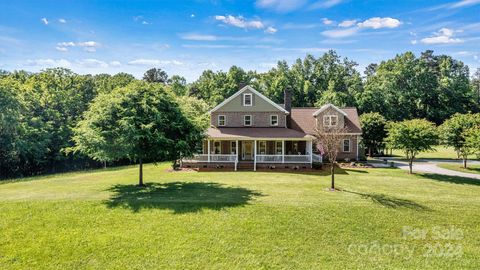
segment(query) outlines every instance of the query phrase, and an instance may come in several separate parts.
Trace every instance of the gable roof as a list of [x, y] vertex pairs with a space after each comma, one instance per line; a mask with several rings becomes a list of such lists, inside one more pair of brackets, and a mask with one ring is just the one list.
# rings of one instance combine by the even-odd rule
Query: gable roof
[[345, 116], [347, 116], [347, 114], [345, 112], [334, 105], [329, 103], [324, 105], [318, 110], [313, 113], [313, 116], [317, 116], [321, 113], [329, 108], [333, 108], [334, 109]]
[[253, 93], [263, 99], [276, 108], [286, 114], [289, 114], [289, 112], [279, 105], [275, 103], [271, 100], [256, 90], [248, 85], [247, 85], [228, 98], [226, 99], [211, 110], [208, 112], [211, 113], [216, 111], [235, 98], [247, 90], [251, 91]]
[[[301, 131], [308, 134], [315, 134], [316, 118], [312, 116], [312, 115], [319, 110], [316, 108], [292, 108], [291, 115], [291, 128]], [[361, 134], [362, 132], [358, 114], [356, 108], [350, 107], [345, 108], [338, 108], [346, 114], [345, 121], [345, 126], [348, 130], [350, 134]]]

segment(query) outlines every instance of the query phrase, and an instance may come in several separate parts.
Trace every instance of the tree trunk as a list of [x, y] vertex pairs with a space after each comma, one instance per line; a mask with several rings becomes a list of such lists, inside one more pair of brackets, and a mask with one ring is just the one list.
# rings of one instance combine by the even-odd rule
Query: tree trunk
[[107, 167], [107, 162], [105, 160], [104, 162], [103, 166], [104, 164], [104, 169], [108, 168]]
[[372, 147], [369, 147], [369, 157], [372, 157]]
[[463, 168], [466, 169], [467, 167], [467, 156], [464, 156], [463, 159]]
[[413, 165], [413, 158], [409, 160], [409, 174], [412, 174], [413, 172], [413, 167], [412, 169]]
[[142, 159], [139, 159], [139, 184], [137, 185], [142, 186], [144, 186], [143, 181], [143, 166]]
[[331, 167], [331, 189], [334, 190], [335, 188], [334, 181], [335, 183], [334, 179], [335, 181], [335, 164], [336, 163], [332, 162]]

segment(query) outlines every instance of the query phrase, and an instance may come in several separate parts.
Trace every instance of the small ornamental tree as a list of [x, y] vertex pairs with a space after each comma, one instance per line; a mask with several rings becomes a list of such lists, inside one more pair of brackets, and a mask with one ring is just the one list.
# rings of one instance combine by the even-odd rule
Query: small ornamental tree
[[388, 145], [392, 148], [402, 150], [405, 154], [409, 162], [409, 172], [411, 175], [412, 171], [413, 161], [419, 153], [429, 151], [434, 151], [434, 147], [438, 141], [437, 129], [434, 123], [428, 121], [423, 119], [415, 119], [413, 120], [407, 120], [389, 125], [388, 136], [386, 140]]
[[154, 161], [173, 160], [175, 168], [180, 158], [194, 154], [196, 144], [202, 141], [203, 130], [185, 117], [174, 97], [166, 91], [158, 84], [150, 84], [143, 82], [134, 82], [122, 88], [118, 88], [107, 94], [102, 94], [95, 99], [84, 115], [84, 119], [79, 122], [75, 129], [75, 135], [73, 139], [76, 145], [73, 150], [83, 153], [94, 159], [101, 161], [111, 161], [126, 158], [139, 163], [139, 185], [143, 186], [143, 161]]
[[373, 150], [381, 148], [384, 144], [384, 140], [387, 135], [387, 130], [386, 126], [387, 122], [383, 116], [378, 113], [374, 112], [375, 113], [368, 113], [360, 115], [360, 120], [362, 128], [363, 133], [362, 138], [364, 144], [368, 149], [368, 151], [370, 158], [373, 154]]
[[465, 139], [465, 146], [471, 154], [475, 154], [480, 155], [480, 125], [477, 126], [469, 129], [464, 132], [463, 135]]
[[480, 126], [480, 114], [461, 114], [457, 113], [450, 118], [445, 121], [440, 127], [442, 143], [448, 146], [453, 147], [458, 154], [463, 160], [463, 167], [466, 168], [467, 164], [468, 155], [472, 154], [472, 149], [466, 145], [466, 140], [465, 136], [467, 130]]
[[349, 132], [347, 128], [341, 127], [320, 127], [315, 129], [315, 135], [317, 144], [329, 161], [331, 165], [331, 191], [335, 190], [335, 168], [337, 161], [337, 157], [339, 152], [341, 148], [341, 143], [345, 136], [344, 134]]

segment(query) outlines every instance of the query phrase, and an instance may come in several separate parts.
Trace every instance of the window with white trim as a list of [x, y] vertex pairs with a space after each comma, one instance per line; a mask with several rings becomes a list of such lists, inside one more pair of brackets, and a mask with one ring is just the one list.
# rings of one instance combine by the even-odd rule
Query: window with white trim
[[251, 93], [247, 93], [243, 95], [243, 106], [252, 106], [252, 95]]
[[250, 115], [244, 115], [244, 126], [252, 126], [252, 116]]
[[218, 126], [226, 126], [226, 116], [224, 115], [218, 115]]
[[231, 154], [236, 154], [236, 141], [231, 141], [230, 144], [230, 150]]
[[273, 126], [278, 126], [278, 115], [270, 115], [270, 125]]
[[343, 152], [350, 152], [351, 150], [351, 140], [349, 139], [344, 139], [343, 142]]
[[213, 151], [214, 149], [213, 153], [216, 154], [221, 154], [221, 142], [219, 141], [214, 141], [214, 147]]
[[276, 141], [275, 144], [276, 153], [277, 155], [281, 155], [282, 153], [283, 144], [282, 141]]
[[337, 126], [338, 122], [338, 116], [336, 115], [324, 115], [323, 118], [323, 125], [326, 127], [332, 127]]
[[259, 141], [259, 152], [261, 155], [265, 155], [266, 153], [266, 141]]

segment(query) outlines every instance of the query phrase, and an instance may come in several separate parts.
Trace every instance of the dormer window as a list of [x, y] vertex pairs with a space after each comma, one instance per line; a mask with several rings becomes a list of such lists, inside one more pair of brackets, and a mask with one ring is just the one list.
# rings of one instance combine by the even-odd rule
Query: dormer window
[[252, 95], [251, 93], [247, 93], [243, 95], [243, 106], [252, 106]]
[[252, 124], [252, 116], [250, 115], [244, 115], [244, 126], [251, 126]]
[[218, 126], [226, 126], [226, 116], [224, 115], [218, 115]]
[[326, 115], [324, 116], [323, 117], [323, 125], [326, 127], [333, 127], [337, 126], [338, 122], [338, 116], [336, 115]]
[[278, 115], [270, 115], [270, 126], [278, 126]]

